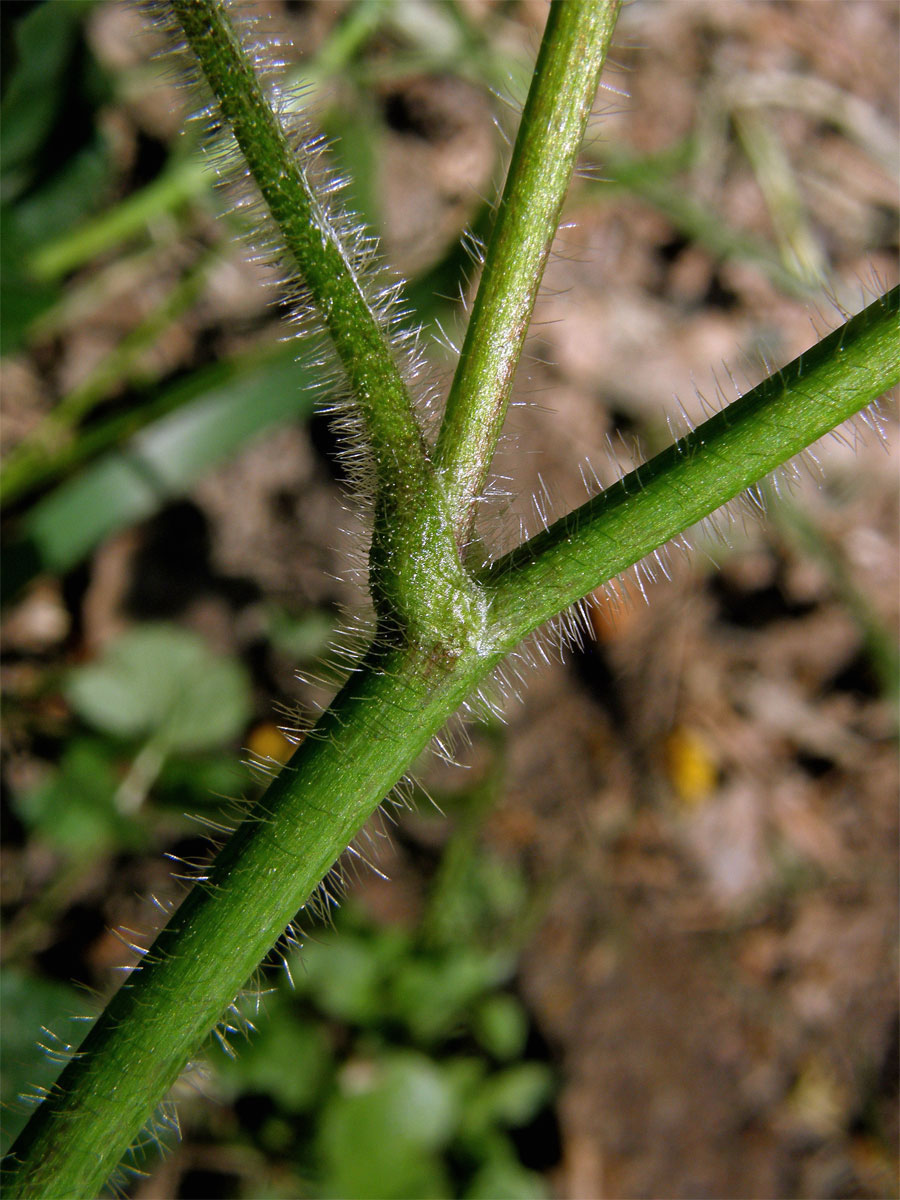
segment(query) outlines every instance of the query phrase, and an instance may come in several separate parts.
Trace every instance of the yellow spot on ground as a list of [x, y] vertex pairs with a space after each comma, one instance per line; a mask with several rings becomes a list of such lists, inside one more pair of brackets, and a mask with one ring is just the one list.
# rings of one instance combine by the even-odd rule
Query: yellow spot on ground
[[670, 783], [680, 800], [686, 805], [692, 807], [704, 803], [717, 784], [717, 767], [706, 740], [698, 731], [679, 725], [666, 738], [664, 749], [665, 770]]

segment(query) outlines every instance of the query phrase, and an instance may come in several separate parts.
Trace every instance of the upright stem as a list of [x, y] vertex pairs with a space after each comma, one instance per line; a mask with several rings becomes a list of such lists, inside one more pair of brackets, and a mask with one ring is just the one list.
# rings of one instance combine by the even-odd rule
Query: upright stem
[[505, 418], [515, 374], [545, 266], [558, 225], [561, 209], [597, 90], [601, 71], [616, 22], [620, 0], [556, 0], [550, 10], [533, 81], [526, 103], [503, 194], [486, 254], [484, 268], [437, 443], [436, 464], [441, 471], [457, 540], [463, 546], [469, 539], [479, 498]]
[[370, 585], [380, 622], [395, 643], [429, 640], [431, 630], [443, 624], [454, 653], [480, 615], [470, 581], [461, 565], [445, 503], [382, 319], [369, 303], [352, 250], [338, 235], [339, 219], [324, 207], [307, 178], [307, 163], [293, 149], [221, 0], [171, 0], [173, 9], [238, 144], [318, 317], [327, 331], [345, 373], [353, 405], [361, 414], [365, 428], [366, 451], [374, 463], [376, 486], [373, 535], [370, 556]]
[[221, 0], [172, 0], [172, 7], [239, 146], [320, 319], [329, 334], [346, 376], [354, 400], [363, 416], [380, 486], [390, 492], [400, 490], [406, 495], [424, 487], [428, 475], [423, 442], [406, 387], [378, 317], [365, 296], [351, 256], [334, 231], [333, 219], [309, 184], [303, 162], [292, 147]]

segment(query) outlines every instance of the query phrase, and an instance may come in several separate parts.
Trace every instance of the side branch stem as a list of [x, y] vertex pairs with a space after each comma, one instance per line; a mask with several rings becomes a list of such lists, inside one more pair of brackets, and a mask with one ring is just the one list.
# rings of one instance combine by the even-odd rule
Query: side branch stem
[[900, 380], [897, 324], [900, 290], [895, 288], [768, 379], [605, 491], [490, 566], [483, 581], [494, 590], [491, 612], [504, 645], [510, 649], [538, 626], [724, 504], [859, 411]]
[[506, 414], [515, 375], [543, 272], [556, 231], [563, 203], [594, 99], [621, 0], [557, 0], [551, 7], [504, 190], [486, 254], [484, 268], [437, 444], [436, 463], [441, 470], [457, 540], [461, 545], [469, 540], [477, 506]]

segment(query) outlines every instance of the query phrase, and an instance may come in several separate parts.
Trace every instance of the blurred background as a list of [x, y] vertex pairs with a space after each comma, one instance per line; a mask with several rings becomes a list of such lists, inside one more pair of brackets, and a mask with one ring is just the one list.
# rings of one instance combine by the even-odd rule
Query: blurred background
[[[766, 517], [691, 536], [693, 551], [624, 605], [597, 598], [585, 647], [533, 672], [505, 722], [472, 727], [462, 771], [428, 759], [417, 766], [423, 793], [382, 841], [381, 872], [360, 876], [329, 928], [305, 917], [305, 950], [261, 974], [258, 1033], [230, 1059], [217, 1042], [176, 1087], [183, 1137], [163, 1159], [150, 1147], [126, 1194], [146, 1200], [174, 1197], [881, 1197], [897, 1195], [897, 424], [886, 401], [883, 437], [829, 439], [779, 500], [765, 487]], [[2, 19], [3, 628], [3, 1145], [25, 1121], [17, 1095], [58, 1070], [35, 1043], [78, 1040], [68, 1019], [110, 994], [131, 956], [112, 930], [154, 928], [153, 905], [182, 894], [171, 859], [201, 860], [230, 799], [259, 793], [242, 759], [287, 757], [282, 711], [311, 713], [329, 694], [294, 675], [324, 656], [340, 610], [362, 599], [341, 576], [356, 517], [345, 509], [336, 443], [265, 270], [247, 259], [247, 218], [211, 183], [158, 35], [130, 3], [5, 0]], [[521, 373], [500, 468], [521, 500], [485, 519], [486, 540], [508, 546], [545, 485], [553, 514], [581, 502], [584, 456], [609, 480], [615, 457], [658, 450], [682, 406], [692, 417], [808, 347], [846, 311], [897, 282], [897, 6], [889, 2], [636, 1], [625, 8]], [[248, 6], [289, 41], [287, 76], [305, 87], [339, 169], [352, 175], [350, 203], [379, 232], [446, 379], [465, 319], [456, 298], [472, 272], [459, 235], [485, 236], [516, 116], [500, 96], [523, 98], [546, 6], [473, 0], [268, 0]]]

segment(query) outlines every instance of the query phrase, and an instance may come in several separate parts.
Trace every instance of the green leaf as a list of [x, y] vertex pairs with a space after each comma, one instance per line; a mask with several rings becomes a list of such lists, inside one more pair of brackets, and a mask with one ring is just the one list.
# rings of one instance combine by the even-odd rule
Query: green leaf
[[238, 662], [215, 655], [198, 635], [174, 626], [148, 625], [135, 627], [109, 646], [99, 662], [72, 670], [65, 688], [66, 697], [83, 720], [106, 732], [120, 737], [152, 739], [165, 750], [201, 750], [227, 741], [240, 734], [250, 715], [249, 682]]
[[341, 1020], [367, 1024], [379, 1013], [381, 1005], [381, 975], [380, 966], [368, 947], [360, 942], [349, 938], [345, 940], [330, 939], [327, 943], [311, 943], [304, 952], [302, 964], [308, 974], [305, 987], [325, 1013]]
[[480, 1044], [497, 1059], [511, 1059], [521, 1054], [524, 1049], [528, 1031], [527, 1015], [519, 1001], [513, 995], [497, 994], [486, 998], [478, 1007], [473, 1018], [473, 1031]]
[[78, 38], [80, 25], [86, 5], [72, 0], [49, 0], [34, 7], [17, 24], [14, 35], [17, 60], [9, 80], [0, 110], [0, 173], [3, 177], [3, 198], [22, 190], [30, 176], [29, 167], [50, 132], [67, 94], [65, 76]]
[[0, 1076], [0, 1102], [4, 1111], [3, 1129], [0, 1138], [3, 1154], [25, 1123], [32, 1111], [17, 1097], [36, 1088], [49, 1086], [61, 1069], [38, 1044], [54, 1045], [43, 1028], [53, 1028], [70, 1041], [79, 1041], [79, 1027], [68, 1021], [72, 1014], [84, 1012], [84, 998], [73, 988], [22, 971], [15, 967], [5, 966], [0, 974], [0, 1054], [4, 1068]]
[[[93, 57], [83, 35], [84, 19], [92, 0], [49, 0], [33, 6], [14, 26], [16, 59], [0, 109], [0, 199], [5, 207], [13, 205], [12, 219], [5, 222], [8, 255], [18, 259], [16, 274], [24, 277], [23, 265], [44, 240], [55, 238], [95, 208], [108, 191], [111, 163], [109, 145], [97, 118], [98, 110], [110, 95], [109, 79]], [[4, 314], [4, 345], [12, 345], [10, 322]]]
[[328, 1077], [331, 1059], [330, 1049], [322, 1026], [300, 1021], [295, 1007], [285, 995], [275, 992], [266, 997], [264, 1003], [265, 1023], [246, 1045], [242, 1045], [235, 1060], [217, 1056], [215, 1062], [217, 1074], [230, 1095], [235, 1096], [245, 1092], [254, 1091], [269, 1094], [288, 1112], [306, 1111], [314, 1106]]
[[246, 785], [247, 775], [246, 768], [237, 758], [222, 753], [221, 749], [216, 749], [201, 757], [193, 753], [189, 758], [166, 759], [152, 788], [156, 807], [164, 806], [182, 812], [202, 807], [208, 811], [222, 805], [222, 798], [239, 794]]
[[11, 595], [38, 571], [60, 572], [70, 569], [102, 539], [158, 510], [167, 500], [183, 494], [203, 472], [251, 442], [253, 438], [276, 423], [310, 415], [316, 393], [311, 372], [295, 362], [294, 351], [281, 350], [261, 364], [258, 354], [248, 361], [217, 366], [171, 388], [172, 393], [187, 392], [191, 399], [132, 438], [125, 446], [102, 457], [33, 506], [17, 528], [18, 538], [3, 555], [4, 597]]
[[81, 857], [100, 855], [111, 849], [139, 845], [144, 841], [140, 828], [115, 808], [114, 798], [118, 781], [109, 751], [94, 739], [76, 739], [69, 744], [64, 752], [59, 769], [50, 779], [32, 790], [13, 796], [14, 807], [24, 823], [53, 846]]
[[478, 1171], [464, 1193], [465, 1200], [543, 1200], [548, 1194], [547, 1184], [541, 1176], [524, 1168], [511, 1157], [495, 1156]]
[[342, 1077], [342, 1089], [331, 1100], [322, 1114], [319, 1147], [324, 1169], [326, 1194], [358, 1198], [425, 1196], [438, 1198], [451, 1195], [448, 1181], [433, 1154], [448, 1143], [459, 1116], [453, 1090], [436, 1066], [420, 1055], [406, 1053], [387, 1057], [374, 1062], [355, 1061], [347, 1066]]
[[35, 318], [50, 305], [58, 294], [58, 287], [36, 281], [24, 267], [20, 233], [16, 216], [6, 205], [0, 208], [0, 355], [12, 354], [23, 343], [27, 329]]
[[306, 662], [325, 655], [331, 638], [335, 630], [335, 620], [332, 614], [323, 609], [311, 609], [297, 616], [283, 608], [273, 605], [267, 611], [268, 636], [276, 650], [297, 663]]
[[[107, 192], [110, 167], [107, 145], [96, 135], [75, 153], [68, 157], [40, 189], [19, 201], [16, 206], [16, 221], [20, 240], [19, 253], [27, 253], [46, 239], [57, 237], [97, 208], [98, 198]], [[30, 257], [27, 267], [32, 268]]]
[[45, 0], [14, 22], [15, 59], [0, 109], [0, 202], [2, 206], [0, 242], [0, 354], [14, 352], [23, 342], [31, 322], [56, 299], [59, 290], [36, 277], [31, 269], [32, 252], [48, 239], [53, 239], [94, 208], [105, 193], [111, 167], [108, 146], [96, 123], [96, 110], [108, 89], [106, 78], [88, 51], [81, 32], [85, 13], [91, 5], [83, 0]]
[[498, 1126], [515, 1128], [527, 1124], [548, 1101], [553, 1091], [553, 1075], [549, 1067], [537, 1062], [526, 1062], [507, 1068], [488, 1077], [466, 1109], [464, 1123], [466, 1140], [478, 1144]]
[[469, 1009], [473, 1001], [485, 992], [507, 981], [514, 967], [514, 958], [505, 952], [488, 954], [470, 947], [456, 947], [446, 954], [412, 961], [398, 974], [392, 985], [394, 1012], [408, 1027], [416, 1038], [426, 1043], [447, 1035], [467, 1022]]
[[335, 143], [335, 155], [340, 173], [349, 179], [349, 206], [358, 213], [368, 228], [377, 229], [382, 227], [378, 191], [378, 166], [383, 154], [383, 127], [375, 118], [370, 106], [357, 97], [353, 109], [349, 111], [345, 108], [337, 109], [328, 114], [325, 124], [326, 133]]
[[297, 989], [310, 995], [323, 1012], [332, 1017], [366, 1026], [384, 1019], [386, 980], [410, 952], [409, 938], [400, 930], [381, 930], [370, 934], [363, 930], [357, 933], [343, 923], [340, 936], [315, 941], [304, 947], [297, 975]]

